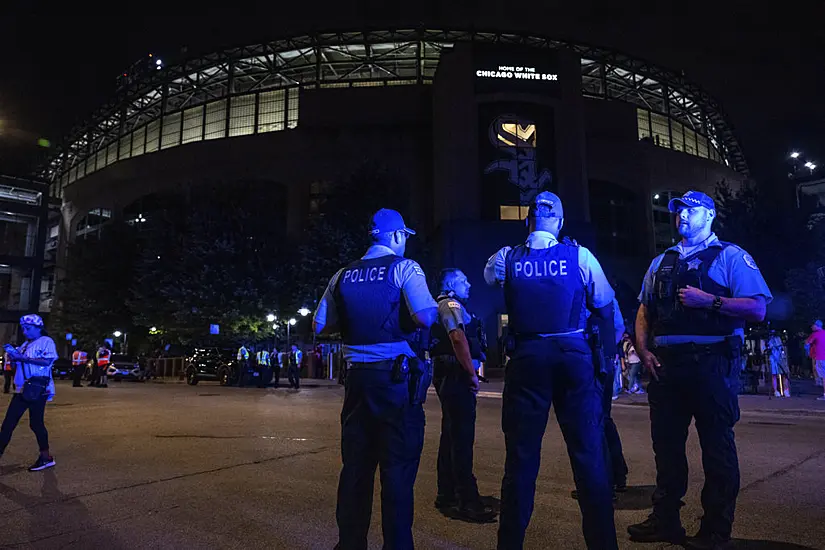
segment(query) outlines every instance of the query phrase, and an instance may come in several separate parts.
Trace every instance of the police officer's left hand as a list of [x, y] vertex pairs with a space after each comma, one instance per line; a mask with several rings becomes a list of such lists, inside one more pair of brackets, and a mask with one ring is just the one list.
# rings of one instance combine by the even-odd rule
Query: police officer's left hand
[[689, 308], [696, 308], [705, 309], [709, 308], [713, 305], [714, 295], [708, 293], [689, 285], [684, 288], [679, 290], [679, 299], [682, 305]]

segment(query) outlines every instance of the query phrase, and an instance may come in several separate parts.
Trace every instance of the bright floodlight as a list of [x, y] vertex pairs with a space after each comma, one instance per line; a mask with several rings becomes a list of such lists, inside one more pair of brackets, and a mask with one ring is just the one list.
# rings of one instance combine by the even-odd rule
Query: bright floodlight
[[162, 61], [161, 59], [157, 59], [156, 61], [156, 65], [162, 65]]
[[116, 338], [119, 338], [122, 334], [122, 332], [120, 331], [114, 331], [113, 334]]
[[813, 169], [811, 168], [816, 166], [811, 162], [806, 162], [804, 166], [807, 168], [811, 169]]
[[796, 151], [795, 151], [790, 154], [790, 156], [791, 158], [796, 159], [800, 156], [800, 153]]
[[277, 324], [273, 324], [272, 327], [273, 330], [277, 330], [278, 326]]
[[289, 322], [289, 325], [294, 326], [297, 322], [298, 321], [294, 318], [290, 318], [288, 322]]
[[298, 312], [301, 316], [306, 317], [310, 312], [310, 310], [305, 307], [302, 307], [302, 308], [298, 310]]
[[816, 169], [817, 165], [813, 163], [810, 163], [809, 169], [812, 171]]
[[153, 327], [150, 328], [150, 332], [157, 332], [157, 328], [153, 326]]
[[276, 320], [276, 316], [273, 314], [271, 313], [266, 316], [266, 321], [271, 323], [275, 321]]
[[654, 200], [658, 200], [660, 197], [660, 195], [659, 194], [655, 194], [654, 196]]

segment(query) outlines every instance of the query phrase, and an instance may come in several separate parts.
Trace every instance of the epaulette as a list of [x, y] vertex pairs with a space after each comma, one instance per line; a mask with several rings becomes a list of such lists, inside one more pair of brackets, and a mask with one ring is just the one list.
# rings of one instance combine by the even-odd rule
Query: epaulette
[[580, 246], [576, 240], [568, 236], [564, 236], [561, 242], [561, 243], [569, 246], [580, 247]]

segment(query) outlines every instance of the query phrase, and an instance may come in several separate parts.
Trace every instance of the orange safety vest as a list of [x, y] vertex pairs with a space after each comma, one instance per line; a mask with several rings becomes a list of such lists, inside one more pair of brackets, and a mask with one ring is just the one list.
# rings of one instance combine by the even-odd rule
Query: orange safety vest
[[110, 350], [103, 348], [97, 351], [97, 362], [98, 366], [108, 366], [110, 359]]
[[86, 364], [88, 360], [87, 352], [83, 351], [77, 350], [73, 352], [72, 359], [72, 364], [75, 366], [82, 366]]

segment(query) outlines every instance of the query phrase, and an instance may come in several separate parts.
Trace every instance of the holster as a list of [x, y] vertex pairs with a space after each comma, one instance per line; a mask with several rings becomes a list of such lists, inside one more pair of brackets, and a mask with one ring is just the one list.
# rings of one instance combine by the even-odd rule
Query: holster
[[410, 358], [405, 355], [399, 355], [393, 362], [391, 372], [391, 379], [393, 383], [401, 383], [408, 380], [410, 369]]
[[410, 402], [413, 405], [418, 405], [426, 402], [427, 393], [433, 377], [432, 365], [431, 361], [423, 361], [417, 358], [409, 358], [409, 375], [408, 382], [409, 386]]
[[600, 331], [598, 326], [593, 326], [588, 337], [589, 346], [591, 350], [594, 372], [597, 378], [602, 378], [606, 376], [608, 372], [606, 359], [604, 355], [604, 348], [601, 338]]

